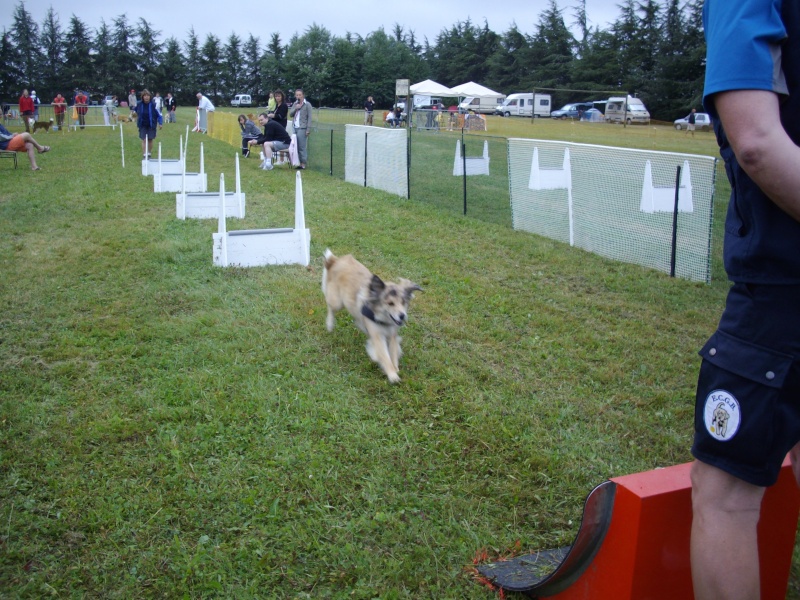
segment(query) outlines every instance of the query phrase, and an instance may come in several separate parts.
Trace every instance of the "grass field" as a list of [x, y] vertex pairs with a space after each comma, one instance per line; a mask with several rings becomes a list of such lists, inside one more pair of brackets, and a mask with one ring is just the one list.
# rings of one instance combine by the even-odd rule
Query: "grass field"
[[[177, 221], [173, 194], [156, 195], [140, 172], [138, 139], [132, 127], [125, 130], [127, 167], [120, 166], [119, 133], [101, 129], [36, 136], [52, 146], [36, 174], [0, 161], [0, 593], [1, 597], [487, 599], [495, 595], [472, 581], [469, 569], [478, 550], [551, 548], [571, 543], [579, 522], [583, 499], [592, 487], [608, 477], [689, 461], [698, 349], [715, 327], [727, 289], [717, 256], [711, 285], [675, 280], [657, 272], [612, 261], [487, 220], [466, 218], [451, 209], [349, 185], [322, 172], [304, 172], [306, 222], [312, 233], [312, 266], [221, 270], [211, 265], [213, 221]], [[405, 331], [399, 384], [392, 386], [366, 355], [363, 337], [342, 314], [334, 333], [326, 332], [320, 256], [327, 246], [339, 254], [352, 253], [383, 277], [409, 277], [421, 285]], [[252, 158], [241, 165], [248, 217], [229, 229], [289, 226], [293, 221], [294, 173], [279, 168], [264, 174]], [[612, 145], [623, 135], [630, 145], [715, 153], [709, 133], [690, 141], [676, 132], [606, 126], [605, 132], [560, 122], [526, 124], [497, 119], [524, 131]], [[189, 144], [191, 165], [203, 140], [211, 190], [221, 171], [232, 181], [235, 147], [194, 133]], [[175, 148], [187, 120], [158, 134], [166, 149]], [[797, 557], [788, 598], [800, 598]]]

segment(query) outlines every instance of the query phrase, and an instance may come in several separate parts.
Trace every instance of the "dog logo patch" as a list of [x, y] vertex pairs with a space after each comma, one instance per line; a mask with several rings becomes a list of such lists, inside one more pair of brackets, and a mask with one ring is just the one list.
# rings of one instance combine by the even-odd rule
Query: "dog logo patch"
[[707, 396], [704, 409], [704, 422], [707, 430], [717, 441], [728, 441], [734, 437], [738, 431], [741, 420], [740, 406], [738, 400], [731, 394], [724, 390], [715, 390]]

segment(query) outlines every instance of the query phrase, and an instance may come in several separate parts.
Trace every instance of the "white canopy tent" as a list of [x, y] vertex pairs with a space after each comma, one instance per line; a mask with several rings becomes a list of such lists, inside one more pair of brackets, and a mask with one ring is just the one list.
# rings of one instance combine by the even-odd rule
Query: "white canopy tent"
[[494, 97], [496, 98], [505, 97], [505, 94], [499, 93], [477, 83], [471, 81], [451, 88], [450, 91], [454, 96], [461, 97], [477, 96], [482, 97]]
[[454, 94], [452, 90], [432, 80], [428, 79], [410, 86], [410, 91], [412, 95], [437, 96], [454, 97], [458, 94]]

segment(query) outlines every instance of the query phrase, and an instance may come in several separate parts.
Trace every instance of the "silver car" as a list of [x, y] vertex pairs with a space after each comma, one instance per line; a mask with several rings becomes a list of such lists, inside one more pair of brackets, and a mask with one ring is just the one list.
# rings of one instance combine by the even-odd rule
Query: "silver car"
[[[712, 130], [712, 118], [706, 113], [695, 113], [695, 128], [704, 131]], [[688, 125], [688, 116], [674, 121], [674, 126], [676, 130], [686, 129]]]

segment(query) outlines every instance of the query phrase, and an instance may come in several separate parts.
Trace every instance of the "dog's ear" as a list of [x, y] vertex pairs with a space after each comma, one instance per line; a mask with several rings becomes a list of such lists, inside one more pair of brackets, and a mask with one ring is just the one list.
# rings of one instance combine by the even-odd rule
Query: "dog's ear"
[[413, 291], [424, 291], [419, 285], [409, 280], [401, 278], [400, 282], [404, 292], [405, 298], [408, 300], [413, 299]]
[[370, 296], [374, 298], [378, 298], [385, 288], [385, 284], [377, 275], [373, 274], [372, 278], [369, 285]]

